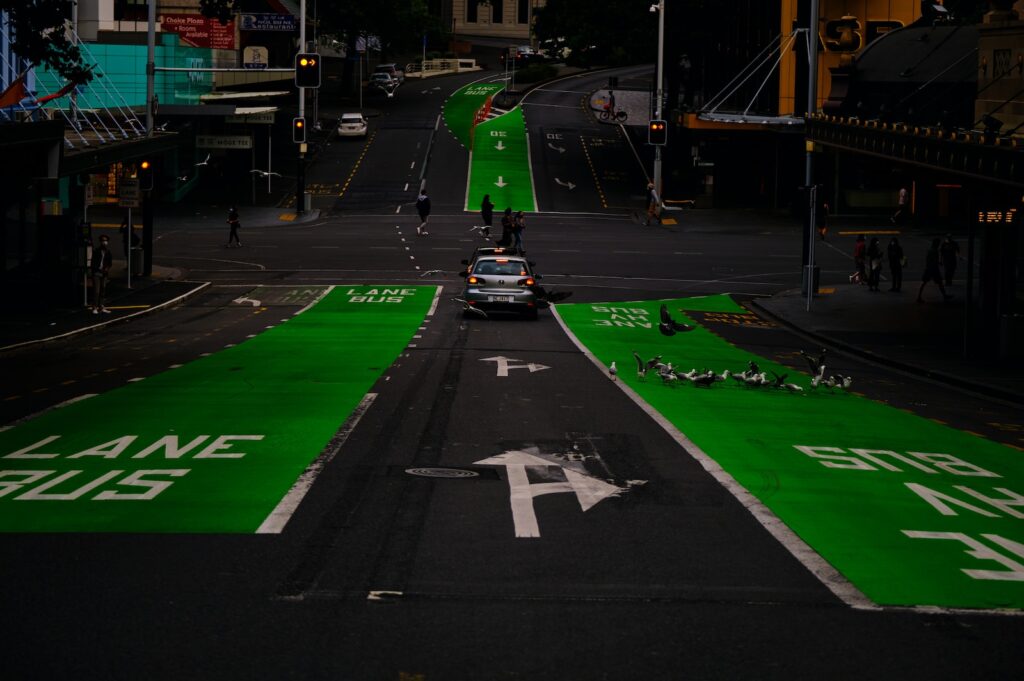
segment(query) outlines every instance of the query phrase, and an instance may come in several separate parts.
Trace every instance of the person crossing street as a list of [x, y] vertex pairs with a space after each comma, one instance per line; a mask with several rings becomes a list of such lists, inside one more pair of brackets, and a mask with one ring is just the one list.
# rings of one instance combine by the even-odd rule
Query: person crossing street
[[431, 202], [424, 188], [418, 196], [416, 202], [416, 208], [421, 222], [417, 229], [417, 235], [422, 236], [430, 235], [426, 229], [431, 210]]

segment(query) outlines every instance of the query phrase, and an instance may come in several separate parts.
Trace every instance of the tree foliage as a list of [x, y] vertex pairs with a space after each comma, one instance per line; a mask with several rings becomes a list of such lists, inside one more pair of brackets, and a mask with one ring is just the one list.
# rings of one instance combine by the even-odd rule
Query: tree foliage
[[0, 0], [0, 12], [6, 13], [6, 21], [13, 37], [12, 46], [14, 53], [36, 66], [44, 65], [52, 69], [68, 80], [84, 83], [91, 79], [91, 73], [83, 63], [80, 49], [72, 43], [65, 31], [65, 25], [71, 16], [71, 2], [67, 0]]
[[537, 10], [535, 32], [540, 41], [552, 41], [557, 45], [569, 48], [569, 62], [582, 65], [616, 65], [649, 62], [656, 56], [658, 15], [650, 10], [651, 0], [606, 0], [600, 3], [589, 0], [548, 0], [546, 6]]

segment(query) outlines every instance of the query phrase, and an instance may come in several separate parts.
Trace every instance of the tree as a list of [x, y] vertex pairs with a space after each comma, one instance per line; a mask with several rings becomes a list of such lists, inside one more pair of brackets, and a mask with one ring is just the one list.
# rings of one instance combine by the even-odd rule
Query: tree
[[535, 33], [541, 41], [551, 40], [570, 49], [569, 62], [586, 66], [599, 64], [614, 65], [649, 62], [654, 60], [657, 48], [657, 14], [649, 11], [651, 0], [609, 0], [599, 3], [588, 0], [548, 0], [546, 6], [536, 11]]
[[80, 83], [88, 82], [93, 77], [88, 68], [83, 64], [80, 49], [71, 42], [65, 30], [66, 23], [71, 16], [71, 2], [67, 0], [0, 0], [0, 12], [4, 12], [12, 37], [12, 51], [35, 66], [44, 65], [52, 69], [68, 80]]

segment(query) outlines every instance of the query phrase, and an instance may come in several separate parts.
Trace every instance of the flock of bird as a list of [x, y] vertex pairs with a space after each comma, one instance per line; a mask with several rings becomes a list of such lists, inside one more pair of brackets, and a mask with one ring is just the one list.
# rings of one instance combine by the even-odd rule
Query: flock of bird
[[[649, 374], [653, 374], [659, 378], [663, 384], [672, 386], [681, 383], [690, 383], [697, 387], [709, 388], [715, 384], [732, 380], [741, 385], [752, 388], [770, 388], [784, 390], [794, 393], [803, 393], [805, 388], [795, 383], [787, 382], [788, 374], [780, 375], [773, 371], [762, 371], [756, 362], [751, 360], [745, 370], [738, 372], [733, 372], [727, 369], [718, 374], [711, 369], [680, 371], [670, 362], [662, 362], [662, 354], [646, 360], [633, 350], [637, 378], [641, 381], [646, 381]], [[850, 390], [853, 381], [852, 377], [839, 374], [826, 375], [825, 355], [827, 351], [823, 349], [816, 357], [800, 350], [812, 372], [811, 389], [825, 388], [831, 390]], [[613, 381], [617, 379], [618, 368], [614, 360], [609, 367], [608, 372]]]

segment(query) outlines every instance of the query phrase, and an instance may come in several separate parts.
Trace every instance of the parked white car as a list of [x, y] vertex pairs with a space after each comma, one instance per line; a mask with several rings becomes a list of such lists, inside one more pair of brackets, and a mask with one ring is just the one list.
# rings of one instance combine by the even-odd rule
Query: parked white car
[[364, 117], [358, 113], [343, 113], [339, 121], [338, 130], [338, 135], [342, 137], [366, 137], [368, 125]]

